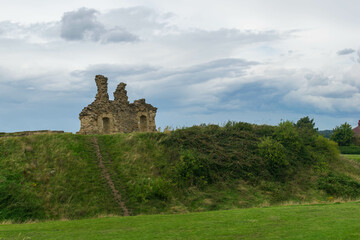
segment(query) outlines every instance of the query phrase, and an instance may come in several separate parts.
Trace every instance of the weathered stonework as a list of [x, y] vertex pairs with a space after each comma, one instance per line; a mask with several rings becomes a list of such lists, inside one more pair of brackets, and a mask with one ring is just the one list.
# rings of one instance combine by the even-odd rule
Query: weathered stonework
[[95, 80], [98, 90], [95, 99], [92, 103], [83, 109], [79, 116], [81, 123], [80, 134], [108, 134], [134, 132], [155, 132], [156, 130], [155, 119], [157, 108], [145, 102], [145, 99], [135, 100], [134, 103], [129, 103], [126, 89], [125, 91], [126, 83], [120, 83], [114, 93], [114, 100], [109, 100], [107, 82], [107, 78], [101, 75], [96, 75]]

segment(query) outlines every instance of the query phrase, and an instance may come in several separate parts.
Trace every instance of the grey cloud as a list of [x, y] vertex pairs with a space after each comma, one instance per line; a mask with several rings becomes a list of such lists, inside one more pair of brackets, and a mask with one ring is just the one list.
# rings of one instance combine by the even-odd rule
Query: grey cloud
[[347, 55], [355, 52], [355, 50], [350, 48], [347, 48], [343, 49], [337, 52], [338, 55]]
[[350, 60], [351, 59], [354, 63], [360, 63], [360, 48], [356, 53], [356, 55], [355, 56], [351, 56]]
[[98, 21], [96, 15], [98, 12], [93, 9], [81, 8], [76, 11], [68, 12], [64, 13], [61, 22], [61, 37], [67, 40], [82, 40], [87, 39], [94, 40], [98, 40], [105, 31], [105, 27]]
[[285, 36], [278, 32], [273, 30], [269, 31], [254, 31], [246, 30], [248, 31], [243, 31], [236, 29], [220, 29], [216, 31], [200, 31], [194, 32], [192, 38], [204, 40], [208, 40], [218, 42], [225, 39], [232, 41], [235, 41], [239, 43], [248, 43], [261, 42], [277, 40], [281, 39]]
[[147, 74], [156, 71], [160, 68], [156, 67], [147, 65], [128, 65], [106, 64], [97, 64], [95, 65], [90, 65], [87, 69], [83, 70], [77, 70], [72, 72], [71, 75], [75, 77], [78, 77], [86, 79], [90, 78], [92, 80], [93, 77], [98, 74], [102, 74], [108, 76], [110, 79], [113, 78], [132, 76], [142, 75], [143, 74]]
[[46, 129], [71, 131], [75, 132], [78, 128], [78, 121], [77, 116], [81, 109], [89, 103], [89, 100], [83, 90], [89, 88], [82, 83], [76, 82], [76, 79], [70, 77], [64, 72], [60, 78], [53, 79], [61, 73], [57, 72], [52, 74], [48, 72], [39, 74], [32, 76], [19, 76], [19, 73], [10, 72], [0, 67], [0, 131], [13, 131], [36, 130]]
[[211, 69], [212, 70], [222, 68], [242, 68], [254, 65], [258, 65], [260, 63], [253, 61], [248, 61], [243, 59], [233, 58], [223, 58], [225, 59], [220, 59], [212, 61], [202, 64], [197, 65], [193, 67], [190, 67], [188, 71], [191, 72], [195, 71], [199, 71], [207, 69]]
[[17, 32], [23, 32], [24, 26], [19, 25], [21, 24], [11, 22], [9, 21], [3, 21], [1, 22], [0, 23], [0, 34], [4, 37], [8, 37], [15, 34]]
[[[320, 73], [312, 72], [306, 69], [283, 69], [270, 71], [258, 70], [256, 75], [248, 74], [251, 68], [263, 68], [264, 64], [233, 58], [221, 59], [180, 69], [157, 69], [136, 77], [128, 76], [129, 86], [137, 95], [158, 96], [153, 99], [162, 107], [170, 108], [170, 103], [180, 108], [200, 106], [208, 111], [215, 111], [223, 109], [235, 109], [248, 110], [257, 109], [269, 111], [277, 111], [281, 110], [299, 112], [303, 111], [329, 113], [334, 111], [343, 113], [360, 110], [360, 106], [356, 103], [360, 102], [359, 85], [348, 81], [346, 75], [342, 77], [329, 77]], [[162, 99], [171, 99], [164, 103]], [[353, 70], [355, 75], [357, 71]]]
[[138, 41], [139, 37], [118, 26], [112, 27], [106, 26], [98, 20], [99, 12], [94, 9], [81, 8], [74, 11], [64, 13], [64, 14], [60, 22], [52, 22], [36, 23], [28, 25], [24, 25], [19, 23], [7, 21], [0, 22], [0, 38], [7, 39], [25, 40], [27, 42], [39, 43], [48, 42], [54, 40], [59, 40], [60, 37], [65, 40], [72, 41], [79, 41], [83, 40], [94, 41], [99, 41], [103, 43], [131, 42]]
[[245, 75], [245, 71], [251, 67], [258, 64], [257, 62], [247, 61], [243, 59], [231, 58], [225, 58], [212, 61], [206, 63], [175, 70], [165, 75], [167, 77], [171, 76], [172, 79], [175, 80], [174, 83], [181, 84], [187, 83], [192, 84], [197, 84], [206, 82], [216, 78], [222, 78], [229, 77], [234, 78]]
[[215, 57], [223, 57], [232, 56], [236, 50], [248, 45], [257, 44], [264, 44], [292, 37], [293, 31], [286, 32], [270, 31], [256, 31], [233, 29], [224, 28], [213, 31], [208, 31], [200, 29], [186, 30], [180, 30], [162, 35], [157, 41], [163, 45], [174, 49], [178, 49], [181, 54], [186, 56], [187, 55], [195, 60], [207, 59], [211, 59]]
[[65, 13], [61, 21], [61, 37], [67, 40], [90, 40], [97, 41], [99, 40], [103, 43], [132, 42], [139, 41], [141, 35], [145, 38], [152, 36], [154, 30], [161, 31], [165, 31], [166, 26], [169, 24], [167, 20], [174, 16], [170, 13], [160, 13], [153, 9], [139, 6], [139, 7], [124, 8], [114, 9], [104, 13], [101, 13], [94, 9], [81, 8], [75, 11]]
[[247, 30], [243, 31], [238, 29], [230, 29], [225, 28], [214, 31], [207, 31], [199, 29], [193, 30], [189, 32], [185, 32], [179, 35], [170, 35], [169, 37], [174, 38], [171, 40], [179, 40], [180, 44], [183, 42], [187, 44], [193, 42], [201, 43], [205, 45], [212, 44], [217, 44], [222, 45], [230, 43], [241, 44], [248, 44], [262, 42], [266, 42], [271, 41], [278, 40], [289, 37], [292, 33], [281, 33], [273, 30], [269, 31], [253, 31]]
[[61, 22], [61, 38], [68, 40], [84, 40], [101, 41], [102, 43], [119, 42], [133, 42], [139, 40], [139, 38], [133, 34], [119, 27], [115, 27], [108, 30], [105, 25], [98, 20], [98, 16], [100, 13], [94, 9], [81, 8], [75, 11], [64, 13]]
[[350, 58], [354, 63], [360, 63], [360, 48], [353, 57], [352, 55]]
[[[68, 41], [92, 41], [104, 43], [136, 42], [142, 40], [149, 41], [154, 41], [158, 44], [179, 48], [186, 48], [192, 51], [199, 51], [206, 58], [206, 54], [225, 53], [221, 56], [226, 56], [226, 53], [239, 46], [247, 44], [274, 41], [286, 38], [292, 35], [293, 30], [288, 32], [268, 31], [257, 31], [233, 29], [229, 29], [225, 28], [213, 31], [208, 31], [200, 29], [180, 29], [176, 26], [172, 25], [170, 19], [174, 16], [170, 13], [162, 13], [150, 8], [140, 7], [127, 8], [115, 9], [108, 12], [102, 13], [94, 9], [82, 8], [72, 11], [64, 13], [60, 22], [53, 22], [37, 23], [25, 26], [17, 23], [7, 22], [0, 22], [0, 36], [13, 39], [18, 39], [38, 41], [40, 36], [41, 41], [57, 40], [61, 38]], [[207, 51], [210, 46], [213, 51]]]
[[231, 76], [235, 76], [242, 75], [244, 70], [245, 70], [252, 66], [258, 65], [259, 63], [252, 61], [247, 61], [243, 59], [233, 58], [227, 58], [225, 59], [220, 59], [201, 64], [196, 65], [183, 68], [165, 69], [156, 66], [146, 65], [121, 65], [103, 64], [91, 65], [86, 70], [74, 71], [73, 74], [77, 76], [86, 77], [90, 77], [97, 74], [108, 74], [113, 77], [128, 77], [135, 80], [138, 82], [148, 82], [150, 81], [155, 82], [168, 83], [171, 85], [180, 85], [186, 82], [193, 84], [208, 80], [220, 76], [224, 77], [228, 75]]
[[139, 37], [124, 30], [119, 28], [113, 28], [115, 29], [110, 29], [103, 37], [102, 43], [120, 42], [131, 42], [138, 41], [139, 39]]
[[0, 38], [7, 39], [26, 40], [34, 43], [38, 42], [42, 42], [52, 40], [58, 38], [59, 23], [55, 22], [37, 23], [28, 25], [24, 25], [19, 23], [7, 21], [2, 21], [4, 22], [0, 22]]
[[330, 81], [329, 77], [325, 76], [321, 74], [309, 73], [308, 73], [304, 76], [307, 81], [307, 84], [311, 86], [325, 86], [329, 84], [330, 82]]
[[72, 72], [78, 77], [87, 79], [92, 82], [95, 74], [102, 74], [109, 77], [109, 89], [115, 88], [116, 83], [122, 81], [128, 83], [128, 91], [134, 99], [141, 97], [145, 97], [157, 106], [163, 109], [170, 109], [176, 107], [182, 108], [187, 107], [199, 107], [213, 109], [222, 107], [217, 105], [227, 93], [236, 86], [242, 85], [246, 80], [239, 79], [247, 75], [246, 71], [253, 66], [255, 66], [259, 63], [233, 58], [227, 59], [220, 59], [213, 61], [183, 68], [167, 69], [152, 66], [110, 65], [94, 65], [85, 70]]
[[349, 81], [350, 72], [346, 72], [343, 76], [337, 77], [328, 77], [321, 74], [307, 74], [303, 80], [301, 86], [295, 89], [290, 90], [284, 97], [284, 102], [290, 106], [301, 109], [305, 107], [311, 108], [315, 111], [326, 113], [332, 112], [343, 113], [358, 111], [360, 110], [358, 103], [360, 99], [360, 95], [359, 93], [360, 89], [355, 82]]

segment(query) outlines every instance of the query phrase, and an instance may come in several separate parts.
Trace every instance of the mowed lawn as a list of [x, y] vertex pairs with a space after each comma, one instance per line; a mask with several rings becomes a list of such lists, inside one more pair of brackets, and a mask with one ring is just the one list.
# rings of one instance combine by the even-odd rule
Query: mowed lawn
[[360, 154], [341, 154], [342, 156], [348, 158], [348, 159], [352, 159], [357, 161], [360, 162]]
[[93, 219], [66, 221], [55, 221], [25, 224], [6, 224], [0, 225], [0, 239], [47, 239], [87, 239], [208, 239], [360, 239], [360, 202], [352, 202], [351, 203], [289, 206], [244, 209], [195, 213], [171, 215], [154, 215], [127, 217], [109, 217]]

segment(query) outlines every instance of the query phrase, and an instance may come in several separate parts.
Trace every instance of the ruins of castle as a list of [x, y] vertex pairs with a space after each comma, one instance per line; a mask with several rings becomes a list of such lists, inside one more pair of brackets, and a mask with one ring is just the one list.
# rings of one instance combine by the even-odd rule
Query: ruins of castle
[[144, 99], [135, 100], [134, 103], [129, 103], [127, 93], [125, 89], [126, 83], [120, 83], [114, 93], [114, 100], [109, 100], [107, 78], [101, 75], [96, 75], [95, 80], [97, 87], [97, 93], [94, 101], [89, 105], [83, 109], [79, 116], [81, 123], [80, 134], [110, 134], [117, 133], [140, 132], [155, 132], [156, 130], [155, 119], [157, 108], [151, 105], [146, 103]]

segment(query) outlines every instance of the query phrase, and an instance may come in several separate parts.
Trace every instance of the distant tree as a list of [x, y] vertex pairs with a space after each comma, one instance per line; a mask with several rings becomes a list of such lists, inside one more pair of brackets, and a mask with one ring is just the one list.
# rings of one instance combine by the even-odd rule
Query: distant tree
[[339, 146], [348, 146], [351, 144], [353, 137], [354, 133], [353, 133], [351, 125], [345, 122], [345, 123], [339, 126], [336, 126], [333, 130], [332, 135], [331, 133], [330, 139], [338, 143]]
[[331, 130], [322, 130], [318, 131], [319, 134], [320, 135], [328, 139], [329, 139], [333, 131]]
[[314, 119], [310, 119], [307, 115], [306, 117], [304, 117], [298, 120], [296, 124], [295, 125], [297, 128], [302, 129], [306, 129], [312, 132], [314, 132], [314, 133], [318, 131], [318, 128], [315, 128], [315, 124]]
[[318, 136], [318, 128], [315, 128], [315, 124], [314, 119], [311, 119], [307, 116], [298, 120], [295, 126], [298, 130], [299, 133], [305, 144], [306, 145], [313, 145], [317, 136]]

